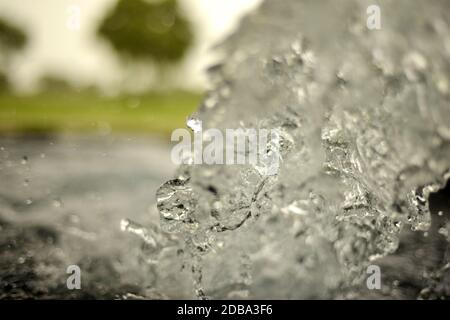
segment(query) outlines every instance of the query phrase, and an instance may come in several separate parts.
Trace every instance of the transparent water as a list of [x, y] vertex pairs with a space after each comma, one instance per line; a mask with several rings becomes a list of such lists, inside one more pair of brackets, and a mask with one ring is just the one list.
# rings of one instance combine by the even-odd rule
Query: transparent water
[[[371, 31], [366, 28], [366, 9], [373, 1], [325, 1], [267, 0], [258, 11], [245, 18], [238, 31], [220, 46], [227, 58], [209, 70], [213, 85], [200, 109], [191, 117], [202, 121], [204, 128], [281, 128], [281, 161], [278, 175], [262, 176], [255, 166], [189, 165], [179, 167], [175, 177], [161, 186], [156, 195], [161, 221], [160, 241], [153, 236], [149, 259], [155, 263], [157, 282], [155, 289], [173, 297], [226, 298], [336, 298], [372, 296], [409, 297], [433, 296], [428, 286], [431, 272], [441, 272], [441, 288], [447, 261], [443, 254], [449, 246], [447, 241], [437, 250], [442, 258], [430, 266], [417, 267], [411, 271], [420, 280], [412, 286], [405, 277], [397, 254], [400, 240], [416, 244], [432, 229], [428, 197], [443, 188], [450, 175], [450, 36], [449, 1], [375, 1], [381, 6], [382, 30]], [[388, 257], [391, 268], [385, 267], [383, 290], [378, 294], [364, 288], [366, 267], [371, 264], [386, 264], [382, 257]], [[418, 255], [415, 248], [403, 263]], [[450, 292], [440, 290], [436, 296], [444, 296]], [[430, 258], [434, 253], [429, 251], [421, 259]], [[442, 241], [441, 235], [431, 236]]]

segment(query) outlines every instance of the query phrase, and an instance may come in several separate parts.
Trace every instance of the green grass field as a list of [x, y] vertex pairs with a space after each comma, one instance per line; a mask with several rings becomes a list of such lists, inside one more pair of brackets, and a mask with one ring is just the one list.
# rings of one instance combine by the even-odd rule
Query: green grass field
[[201, 94], [185, 92], [152, 93], [136, 96], [103, 97], [91, 92], [63, 92], [47, 92], [29, 96], [16, 96], [9, 94], [0, 94], [0, 134], [69, 133], [144, 133], [166, 135], [176, 128], [185, 127], [186, 117], [196, 110], [201, 100]]

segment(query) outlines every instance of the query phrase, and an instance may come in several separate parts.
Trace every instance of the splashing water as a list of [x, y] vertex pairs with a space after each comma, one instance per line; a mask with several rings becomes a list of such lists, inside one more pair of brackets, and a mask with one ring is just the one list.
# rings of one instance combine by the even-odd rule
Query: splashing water
[[[179, 261], [182, 267], [163, 271], [156, 277], [178, 279], [181, 297], [189, 297], [194, 293], [201, 298], [336, 298], [347, 288], [361, 283], [366, 267], [378, 259], [396, 251], [402, 230], [429, 230], [431, 222], [428, 200], [431, 194], [444, 186], [450, 164], [450, 93], [448, 83], [450, 75], [450, 18], [442, 13], [450, 11], [449, 1], [378, 1], [382, 14], [382, 30], [371, 31], [366, 28], [366, 9], [372, 1], [327, 1], [267, 0], [257, 12], [244, 19], [239, 30], [221, 46], [227, 57], [222, 63], [209, 70], [214, 87], [197, 114], [198, 120], [188, 119], [188, 126], [196, 131], [200, 120], [204, 128], [238, 128], [244, 119], [247, 127], [280, 129], [280, 168], [275, 176], [263, 176], [258, 167], [249, 165], [182, 165], [174, 178], [162, 185], [156, 195], [162, 230], [173, 237], [171, 245], [182, 253], [175, 257], [160, 255], [158, 263], [165, 265]], [[147, 240], [148, 234], [126, 224], [125, 228]], [[438, 231], [448, 237], [448, 226]]]

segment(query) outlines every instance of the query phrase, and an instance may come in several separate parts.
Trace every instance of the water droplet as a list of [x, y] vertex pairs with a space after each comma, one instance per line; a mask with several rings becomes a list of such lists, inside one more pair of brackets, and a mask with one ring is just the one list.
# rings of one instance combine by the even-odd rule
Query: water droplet
[[410, 81], [415, 81], [419, 80], [424, 71], [427, 69], [428, 63], [426, 59], [423, 55], [418, 52], [413, 51], [415, 52], [411, 52], [404, 57], [403, 61], [403, 65], [405, 73], [407, 77]]
[[196, 118], [188, 118], [187, 122], [186, 123], [189, 128], [194, 132], [200, 132], [202, 129], [202, 121]]
[[28, 162], [28, 157], [27, 156], [23, 156], [21, 162], [21, 164], [26, 165]]
[[437, 76], [436, 75], [435, 84], [439, 92], [444, 95], [448, 95], [450, 91], [450, 85], [448, 80], [447, 77], [441, 74]]
[[52, 202], [53, 207], [58, 208], [62, 207], [62, 201], [59, 199], [54, 199]]
[[228, 98], [231, 92], [230, 87], [227, 85], [225, 85], [221, 87], [219, 91], [221, 97], [224, 98]]
[[208, 109], [211, 109], [215, 107], [218, 103], [218, 100], [216, 95], [214, 94], [210, 94], [205, 98], [204, 102], [204, 106]]
[[69, 217], [69, 219], [70, 223], [76, 225], [80, 223], [80, 219], [78, 215], [74, 214], [71, 214]]
[[302, 42], [300, 40], [296, 40], [291, 44], [291, 48], [295, 54], [300, 54], [302, 51]]
[[155, 237], [151, 236], [148, 229], [147, 229], [141, 225], [128, 219], [122, 219], [120, 223], [120, 227], [121, 231], [131, 233], [137, 236], [153, 247], [157, 247], [157, 245]]

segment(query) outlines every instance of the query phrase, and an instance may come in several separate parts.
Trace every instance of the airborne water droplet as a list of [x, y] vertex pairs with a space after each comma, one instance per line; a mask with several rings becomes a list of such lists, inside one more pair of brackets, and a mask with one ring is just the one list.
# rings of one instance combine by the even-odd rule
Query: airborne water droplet
[[189, 128], [194, 132], [200, 132], [202, 129], [202, 121], [198, 119], [194, 118], [189, 118], [186, 123]]
[[53, 207], [58, 208], [62, 207], [62, 201], [59, 199], [54, 199], [52, 202]]
[[149, 230], [146, 229], [146, 228], [139, 224], [128, 219], [122, 219], [120, 223], [120, 227], [121, 231], [131, 233], [137, 236], [143, 240], [144, 240], [144, 242], [153, 247], [157, 247], [157, 245], [156, 241], [154, 237], [150, 235]]

